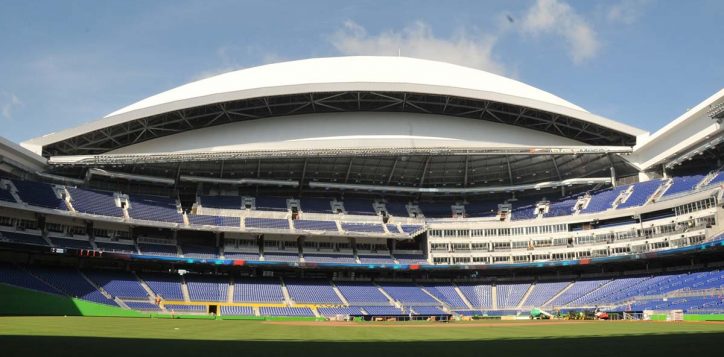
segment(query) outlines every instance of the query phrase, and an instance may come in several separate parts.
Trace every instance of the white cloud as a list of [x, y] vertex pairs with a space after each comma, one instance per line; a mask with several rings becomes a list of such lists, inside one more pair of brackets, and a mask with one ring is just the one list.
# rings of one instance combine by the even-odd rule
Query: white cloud
[[402, 56], [442, 61], [480, 69], [499, 74], [507, 73], [505, 66], [494, 58], [493, 49], [498, 37], [464, 30], [459, 31], [449, 38], [443, 38], [437, 37], [426, 23], [419, 21], [398, 31], [392, 30], [375, 35], [368, 34], [365, 28], [352, 21], [347, 21], [342, 28], [331, 36], [330, 41], [337, 51], [344, 55], [365, 55]]
[[611, 6], [606, 13], [606, 17], [609, 22], [616, 23], [621, 23], [629, 25], [632, 24], [641, 17], [645, 9], [651, 1], [649, 0], [625, 0]]
[[535, 4], [526, 12], [521, 22], [521, 30], [525, 33], [530, 35], [537, 36], [544, 34], [549, 34], [562, 37], [565, 41], [570, 56], [574, 63], [580, 63], [595, 57], [600, 49], [600, 44], [595, 32], [583, 17], [579, 14], [568, 4], [557, 0], [537, 0]]
[[15, 110], [23, 105], [22, 101], [13, 93], [0, 92], [0, 112], [3, 118], [8, 119], [8, 120], [13, 119], [13, 114]]

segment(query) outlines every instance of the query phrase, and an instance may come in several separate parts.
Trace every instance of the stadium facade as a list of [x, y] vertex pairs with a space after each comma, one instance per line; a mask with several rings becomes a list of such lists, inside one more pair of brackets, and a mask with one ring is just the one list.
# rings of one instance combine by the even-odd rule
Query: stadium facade
[[[5, 283], [84, 298], [132, 309], [176, 309], [183, 311], [254, 315], [336, 314], [385, 315], [450, 315], [541, 307], [640, 306], [652, 307], [679, 305], [699, 311], [722, 311], [724, 303], [713, 296], [724, 291], [722, 224], [721, 122], [724, 117], [724, 88], [653, 134], [600, 116], [545, 91], [491, 73], [439, 62], [399, 57], [340, 57], [285, 62], [231, 72], [187, 84], [134, 103], [93, 122], [16, 144], [0, 138], [0, 255]], [[166, 307], [153, 305], [153, 298], [163, 295]], [[66, 288], [84, 282], [93, 288]]]

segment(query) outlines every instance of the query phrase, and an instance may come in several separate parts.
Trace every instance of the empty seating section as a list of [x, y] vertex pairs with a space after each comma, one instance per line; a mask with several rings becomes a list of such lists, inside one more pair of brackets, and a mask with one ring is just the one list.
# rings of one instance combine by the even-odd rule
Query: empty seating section
[[158, 312], [160, 311], [160, 307], [154, 304], [149, 302], [137, 301], [124, 301], [125, 305], [132, 309], [140, 311]]
[[178, 212], [176, 200], [171, 198], [156, 196], [135, 195], [129, 197], [130, 205], [128, 212], [130, 217], [136, 219], [156, 221], [175, 223], [184, 223], [182, 215]]
[[0, 242], [9, 242], [22, 244], [39, 245], [48, 246], [47, 242], [40, 236], [35, 234], [29, 234], [25, 233], [15, 232], [0, 231]]
[[147, 255], [157, 255], [170, 256], [168, 255], [174, 256], [178, 255], [178, 251], [176, 246], [174, 245], [153, 244], [147, 243], [138, 243], [137, 245], [141, 253]]
[[356, 263], [355, 257], [351, 255], [331, 254], [306, 254], [305, 252], [304, 257], [305, 262], [324, 263], [352, 263], [352, 264]]
[[313, 317], [315, 316], [311, 309], [307, 307], [260, 307], [259, 310], [261, 316], [288, 316], [309, 317]]
[[385, 205], [388, 214], [393, 216], [400, 217], [409, 217], [409, 213], [406, 207], [405, 203], [397, 202], [386, 202]]
[[335, 282], [335, 284], [350, 305], [358, 306], [367, 305], [390, 305], [389, 299], [383, 294], [379, 290], [376, 286], [369, 282]]
[[563, 306], [585, 295], [590, 293], [601, 286], [608, 282], [608, 280], [592, 280], [588, 281], [577, 281], [572, 284], [571, 287], [566, 290], [554, 299], [548, 302], [545, 306]]
[[422, 229], [424, 227], [421, 225], [416, 225], [402, 224], [400, 227], [404, 233], [411, 235], [416, 233]]
[[432, 316], [445, 315], [449, 315], [449, 313], [447, 313], [438, 307], [434, 306], [415, 306], [411, 308], [413, 314], [418, 315], [428, 315]]
[[689, 176], [673, 177], [671, 186], [663, 193], [662, 197], [672, 196], [680, 193], [692, 190], [704, 177], [704, 175], [692, 175], [694, 176]]
[[401, 264], [428, 264], [428, 263], [425, 256], [423, 255], [409, 254], [396, 254], [394, 255], [397, 261]]
[[398, 301], [404, 305], [439, 305], [439, 303], [432, 297], [426, 293], [417, 285], [409, 283], [398, 283], [386, 282], [379, 284], [385, 292], [387, 292], [394, 300]]
[[285, 279], [285, 285], [292, 300], [299, 303], [341, 304], [342, 302], [334, 291], [330, 283], [326, 280], [314, 279], [316, 280], [306, 279]]
[[73, 239], [69, 239], [54, 237], [48, 237], [53, 245], [54, 246], [59, 248], [78, 249], [82, 249], [89, 250], [93, 248], [88, 241], [82, 240]]
[[385, 232], [384, 228], [381, 224], [365, 223], [342, 223], [342, 229], [345, 231], [352, 232], [369, 233], [373, 233], [384, 234]]
[[62, 292], [54, 287], [30, 274], [30, 273], [23, 268], [13, 265], [5, 263], [0, 263], [0, 283], [4, 283], [7, 284], [54, 294], [63, 294]]
[[168, 300], [183, 301], [184, 298], [181, 287], [181, 281], [179, 276], [175, 275], [159, 273], [144, 273], [139, 276], [157, 296], [158, 295], [163, 299]]
[[452, 209], [450, 203], [421, 203], [417, 205], [421, 210], [424, 216], [430, 218], [452, 218]]
[[218, 250], [216, 247], [201, 245], [195, 245], [185, 244], [180, 247], [183, 253], [184, 257], [196, 258], [205, 259], [213, 259], [218, 258]]
[[[457, 284], [460, 290], [473, 308], [480, 309], [490, 309], [493, 307], [492, 300], [492, 286], [489, 284]], [[498, 292], [498, 296], [500, 300], [500, 292]]]
[[517, 308], [526, 293], [529, 289], [531, 285], [528, 283], [522, 283], [518, 284], [496, 284], [497, 300], [497, 309], [508, 309]]
[[287, 203], [287, 199], [282, 197], [256, 197], [255, 202], [255, 209], [263, 211], [273, 211], [284, 212], [288, 211]]
[[329, 214], [333, 213], [331, 207], [331, 202], [329, 199], [321, 198], [301, 198], [300, 201], [301, 211], [311, 213], [324, 213]]
[[472, 202], [465, 204], [465, 217], [493, 217], [497, 216], [498, 210], [498, 202], [484, 202], [481, 201], [477, 202]]
[[634, 277], [632, 278], [617, 278], [602, 286], [586, 295], [580, 297], [568, 303], [568, 305], [579, 306], [594, 306], [602, 303], [607, 300], [608, 297], [623, 290], [640, 284], [650, 277]]
[[641, 182], [633, 185], [633, 190], [629, 197], [621, 204], [617, 206], [617, 209], [641, 206], [645, 204], [649, 199], [656, 191], [661, 186], [662, 182], [661, 180], [651, 180], [649, 181]]
[[199, 202], [202, 207], [222, 209], [241, 209], [241, 205], [242, 201], [240, 196], [199, 196]]
[[196, 225], [208, 225], [212, 226], [233, 227], [240, 227], [240, 218], [238, 217], [213, 216], [207, 215], [198, 215], [188, 214], [189, 224]]
[[592, 194], [589, 202], [587, 206], [581, 210], [581, 213], [589, 213], [602, 212], [612, 208], [613, 203], [620, 194], [622, 192], [628, 189], [630, 186], [619, 186], [619, 187], [603, 190]]
[[16, 203], [16, 201], [9, 190], [5, 189], [1, 186], [0, 187], [0, 201], [4, 201], [9, 202]]
[[[724, 172], [719, 172], [708, 182], [707, 186], [711, 186], [721, 184], [723, 181], [724, 183]], [[1, 192], [0, 194], [1, 196]]]
[[403, 233], [398, 227], [397, 225], [393, 224], [386, 224], [387, 229], [389, 233], [396, 234]]
[[128, 272], [119, 271], [91, 270], [87, 270], [83, 272], [91, 281], [114, 297], [118, 297], [123, 299], [128, 298], [137, 298], [144, 299], [148, 297], [148, 294], [133, 274]]
[[289, 220], [285, 219], [266, 218], [246, 217], [244, 220], [246, 228], [259, 228], [274, 229], [289, 230]]
[[299, 253], [288, 253], [268, 252], [264, 252], [264, 261], [291, 262], [299, 262]]
[[226, 259], [230, 259], [251, 260], [258, 261], [259, 259], [259, 255], [258, 253], [246, 252], [237, 252], [225, 251], [224, 254], [224, 258]]
[[390, 306], [363, 306], [362, 308], [368, 315], [383, 316], [395, 316], [406, 315], [406, 313], [402, 310], [398, 308]]
[[455, 287], [450, 283], [428, 283], [423, 285], [426, 290], [427, 291], [438, 299], [454, 309], [457, 308], [467, 308], [467, 306], [455, 289]]
[[391, 256], [375, 255], [358, 255], [361, 264], [395, 264]]
[[116, 206], [115, 202], [114, 193], [69, 187], [67, 189], [70, 195], [71, 204], [76, 211], [79, 212], [97, 215], [117, 217], [123, 217], [124, 215], [122, 208]]
[[330, 231], [338, 231], [337, 224], [333, 221], [308, 220], [292, 220], [295, 229], [300, 230]]
[[226, 315], [235, 316], [254, 316], [253, 307], [249, 306], [221, 306], [220, 311], [222, 316]]
[[556, 217], [568, 215], [572, 215], [574, 213], [573, 210], [578, 200], [579, 197], [569, 198], [559, 201], [550, 203], [549, 206], [548, 212], [544, 213], [543, 217]]
[[347, 214], [354, 215], [375, 215], [377, 214], [374, 208], [372, 200], [358, 199], [346, 199], [343, 201], [343, 205]]
[[78, 270], [74, 269], [56, 268], [52, 269], [40, 267], [29, 267], [29, 271], [33, 274], [54, 287], [70, 296], [95, 302], [110, 305], [117, 305], [114, 301], [107, 298], [84, 278]]
[[57, 197], [51, 185], [37, 182], [13, 180], [13, 183], [17, 189], [17, 193], [21, 200], [29, 205], [54, 209], [67, 210], [64, 200]]
[[172, 304], [164, 305], [165, 309], [170, 312], [179, 313], [206, 313], [207, 308], [203, 305], [188, 305]]
[[555, 282], [553, 283], [537, 283], [533, 288], [531, 293], [523, 304], [523, 306], [532, 307], [538, 307], [542, 306], [557, 294], [568, 285], [571, 283], [567, 282]]
[[209, 301], [218, 302], [227, 300], [227, 294], [229, 283], [228, 277], [207, 276], [191, 275], [188, 274], [184, 276], [191, 301]]
[[532, 219], [537, 217], [536, 208], [536, 204], [529, 204], [522, 206], [518, 207], [512, 210], [511, 214], [512, 220], [521, 220]]
[[358, 316], [362, 315], [362, 310], [358, 307], [321, 307], [317, 309], [320, 315], [327, 317], [334, 317], [340, 315], [345, 316], [347, 315]]
[[268, 278], [234, 278], [234, 285], [233, 302], [262, 302], [279, 303], [284, 301], [281, 284], [278, 279]]

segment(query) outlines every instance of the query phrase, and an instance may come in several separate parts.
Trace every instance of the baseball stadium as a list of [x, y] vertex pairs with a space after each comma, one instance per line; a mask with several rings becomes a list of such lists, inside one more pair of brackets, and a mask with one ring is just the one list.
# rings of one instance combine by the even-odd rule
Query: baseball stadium
[[453, 64], [412, 58], [362, 56], [317, 58], [265, 65], [216, 75], [154, 95], [85, 124], [18, 143], [0, 138], [0, 343], [4, 356], [93, 354], [113, 356], [225, 354], [310, 356], [545, 355], [714, 355], [724, 331], [724, 88], [653, 133], [592, 113], [553, 94], [509, 78]]

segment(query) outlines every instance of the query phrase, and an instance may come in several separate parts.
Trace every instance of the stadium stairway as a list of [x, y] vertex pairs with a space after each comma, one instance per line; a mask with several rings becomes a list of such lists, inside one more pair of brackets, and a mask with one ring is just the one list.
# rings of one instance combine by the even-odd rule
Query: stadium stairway
[[454, 290], [467, 307], [468, 309], [472, 310], [474, 309], [472, 305], [465, 295], [462, 292], [457, 284], [453, 283], [450, 283], [454, 286]]
[[289, 293], [286, 285], [283, 279], [280, 276], [281, 288], [285, 303], [289, 306], [294, 306], [295, 304]]
[[180, 276], [181, 280], [181, 289], [183, 297], [185, 302], [191, 302], [190, 296], [187, 284], [186, 285], [186, 281], [183, 275]]
[[497, 285], [492, 285], [491, 288], [492, 309], [496, 309], [498, 308], [497, 295]]
[[235, 283], [233, 277], [232, 277], [228, 286], [227, 293], [227, 297], [226, 302], [229, 303], [233, 303], [234, 301], [234, 297]]
[[532, 293], [535, 288], [536, 284], [535, 283], [531, 283], [530, 286], [521, 299], [519, 303], [516, 307], [516, 309], [521, 309], [524, 304]]
[[372, 284], [380, 291], [381, 295], [382, 294], [387, 298], [392, 305], [397, 306], [398, 306], [397, 302], [379, 285], [376, 282]]
[[334, 282], [335, 281], [330, 281], [330, 283], [332, 286], [332, 288], [335, 293], [345, 306], [349, 306], [350, 305], [349, 302], [344, 296]]
[[568, 290], [574, 285], [574, 282], [570, 282], [569, 284], [562, 289], [556, 294], [540, 306], [547, 306], [552, 303], [550, 302], [556, 301], [557, 298], [563, 294]]

